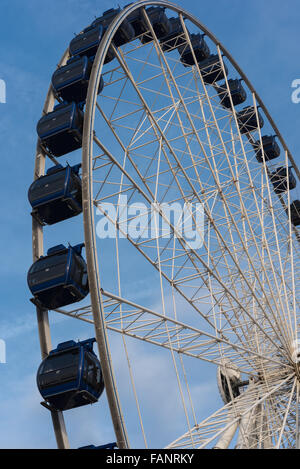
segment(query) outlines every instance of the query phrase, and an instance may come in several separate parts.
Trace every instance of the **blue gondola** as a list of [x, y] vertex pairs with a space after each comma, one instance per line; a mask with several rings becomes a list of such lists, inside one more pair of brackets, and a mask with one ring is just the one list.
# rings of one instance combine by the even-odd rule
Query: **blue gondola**
[[117, 443], [115, 441], [114, 443], [110, 443], [103, 445], [100, 446], [90, 445], [78, 448], [78, 449], [83, 450], [111, 450], [118, 449]]
[[[113, 38], [114, 45], [118, 47], [123, 45], [133, 40], [135, 36], [135, 31], [133, 27], [130, 23], [127, 18], [122, 22], [122, 23], [115, 34]], [[102, 26], [104, 31], [107, 29], [115, 17], [121, 12], [121, 8], [115, 8], [117, 9], [112, 8], [104, 12], [102, 16], [96, 19], [91, 25], [93, 27], [100, 25]]]
[[[150, 21], [156, 36], [159, 40], [161, 39], [171, 32], [171, 26], [170, 22], [165, 13], [165, 7], [151, 7], [146, 9], [146, 12]], [[148, 32], [141, 37], [141, 42], [144, 44], [153, 41], [152, 33]], [[147, 29], [148, 31], [148, 26]]]
[[83, 113], [80, 106], [73, 102], [71, 104], [63, 103], [56, 106], [53, 111], [47, 114], [41, 118], [37, 125], [37, 132], [41, 142], [52, 155], [59, 157], [82, 147], [83, 118]]
[[184, 33], [181, 22], [179, 18], [177, 18], [173, 17], [169, 19], [170, 25], [170, 33], [162, 38], [160, 41], [161, 41], [161, 45], [162, 49], [164, 52], [168, 52], [172, 50], [181, 46], [186, 43], [186, 39], [184, 35]]
[[[239, 105], [246, 101], [247, 97], [247, 94], [241, 82], [241, 80], [237, 79], [228, 79], [228, 85], [232, 99], [233, 106]], [[221, 101], [221, 105], [226, 108], [231, 108], [231, 103], [226, 83], [224, 83], [216, 88]]]
[[[190, 37], [191, 44], [197, 61], [199, 63], [208, 58], [210, 54], [210, 50], [206, 43], [202, 34], [191, 34]], [[195, 65], [193, 54], [188, 43], [185, 44], [178, 47], [178, 50], [180, 54], [180, 60], [186, 67], [190, 66]]]
[[36, 219], [43, 225], [51, 225], [76, 216], [82, 212], [82, 193], [81, 180], [79, 176], [79, 171], [81, 164], [72, 167], [68, 166], [64, 167], [60, 165], [56, 165], [48, 170], [45, 176], [42, 176], [33, 182], [30, 187], [28, 193], [28, 199], [33, 209], [32, 216]]
[[102, 373], [99, 360], [93, 350], [93, 344], [96, 339], [89, 339], [77, 343], [73, 340], [59, 344], [55, 350], [51, 351], [48, 357], [43, 360], [38, 370], [37, 377], [37, 382], [38, 388], [43, 398], [50, 407], [57, 410], [63, 411], [90, 404], [97, 402], [101, 395], [104, 389], [104, 385]]
[[[146, 32], [148, 29], [147, 23], [143, 15], [142, 10], [141, 8], [138, 8], [128, 15], [127, 18], [128, 21], [132, 26], [134, 30], [135, 38]], [[124, 8], [125, 8], [133, 3], [128, 3]]]
[[[225, 78], [222, 66], [219, 59], [219, 55], [210, 55], [207, 59], [203, 60], [199, 65], [204, 83], [208, 84], [212, 84]], [[228, 70], [226, 65], [224, 62], [224, 69], [227, 76]]]
[[291, 217], [291, 221], [294, 226], [299, 226], [300, 224], [300, 202], [299, 200], [295, 200], [291, 205], [290, 207]]
[[296, 187], [297, 183], [296, 179], [292, 171], [291, 167], [285, 168], [287, 167], [279, 167], [275, 172], [271, 173], [271, 181], [274, 187], [274, 189], [277, 194], [281, 194], [288, 191], [293, 189]]
[[[52, 86], [56, 96], [62, 99], [63, 101], [80, 103], [85, 102], [92, 68], [92, 60], [85, 56], [81, 57], [73, 57], [68, 61], [66, 65], [59, 68], [55, 71], [52, 77]], [[101, 75], [100, 86], [99, 84], [98, 95], [103, 89], [104, 83]]]
[[[265, 157], [265, 161], [269, 161], [279, 157], [281, 152], [278, 144], [276, 141], [276, 136], [262, 136], [262, 141], [263, 151], [264, 152], [262, 153], [261, 143], [258, 139], [254, 144], [254, 148], [256, 153], [256, 157], [258, 161], [258, 162], [263, 163]], [[263, 157], [263, 153], [264, 153], [264, 159]]]
[[73, 39], [70, 43], [69, 47], [69, 51], [72, 56], [86, 56], [91, 57], [95, 56], [100, 43], [104, 33], [103, 27], [99, 24], [94, 27], [90, 26], [81, 33], [73, 38]]
[[254, 107], [250, 106], [247, 106], [241, 111], [237, 113], [237, 118], [241, 134], [249, 133], [254, 131], [258, 129], [258, 127], [262, 128], [264, 124], [264, 120], [258, 110], [257, 112], [258, 116], [258, 122], [257, 119], [256, 112]]
[[41, 308], [50, 309], [54, 309], [78, 302], [85, 298], [89, 292], [87, 269], [86, 263], [81, 254], [84, 244], [80, 244], [74, 247], [70, 246], [67, 248], [63, 245], [56, 246], [48, 250], [47, 256], [39, 258], [31, 267], [28, 273], [27, 279], [29, 288], [34, 296], [32, 302]]

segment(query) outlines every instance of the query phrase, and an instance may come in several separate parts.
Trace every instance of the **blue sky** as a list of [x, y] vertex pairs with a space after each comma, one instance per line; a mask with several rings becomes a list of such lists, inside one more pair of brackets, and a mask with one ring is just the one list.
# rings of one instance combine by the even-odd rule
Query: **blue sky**
[[[31, 228], [30, 209], [27, 199], [27, 191], [32, 179], [36, 139], [35, 127], [39, 118], [51, 76], [60, 57], [73, 36], [103, 11], [113, 6], [118, 6], [116, 2], [89, 0], [53, 0], [49, 3], [36, 0], [1, 0], [1, 13], [0, 79], [5, 80], [7, 87], [7, 104], [0, 104], [0, 124], [1, 158], [0, 184], [2, 205], [1, 232], [2, 261], [0, 265], [1, 287], [0, 316], [0, 339], [5, 339], [7, 346], [7, 365], [0, 365], [0, 448], [53, 448], [55, 444], [47, 411], [39, 405], [40, 399], [35, 383], [36, 370], [40, 362], [39, 348], [34, 307], [29, 303], [30, 294], [27, 289], [26, 275], [31, 262]], [[291, 82], [299, 77], [300, 9], [299, 0], [284, 2], [277, 0], [255, 0], [243, 3], [239, 0], [216, 0], [212, 2], [179, 1], [177, 3], [194, 14], [222, 41], [257, 89], [287, 142], [297, 162], [300, 162], [298, 141], [300, 122], [300, 106], [291, 102]], [[68, 413], [67, 422], [72, 448], [91, 443], [104, 444], [114, 438], [104, 397], [100, 404]], [[53, 317], [53, 344], [71, 338], [86, 338], [93, 335], [90, 327], [68, 321], [62, 317]], [[213, 408], [213, 399], [218, 399], [214, 377], [216, 372], [212, 370], [205, 370], [198, 394], [203, 414]], [[141, 355], [137, 366], [143, 369], [146, 362], [150, 368], [149, 357]], [[136, 443], [140, 442], [137, 428], [133, 426], [130, 430]], [[167, 377], [162, 359], [157, 372]], [[80, 242], [83, 233], [79, 230], [72, 242]], [[133, 353], [139, 353], [138, 346], [130, 343]], [[150, 383], [150, 375], [145, 377], [145, 383]], [[117, 369], [122, 370], [121, 363], [117, 364]], [[120, 0], [121, 6], [129, 2]], [[54, 241], [55, 235], [53, 229], [51, 235]], [[212, 396], [207, 403], [208, 393]], [[154, 439], [153, 445], [160, 443]]]

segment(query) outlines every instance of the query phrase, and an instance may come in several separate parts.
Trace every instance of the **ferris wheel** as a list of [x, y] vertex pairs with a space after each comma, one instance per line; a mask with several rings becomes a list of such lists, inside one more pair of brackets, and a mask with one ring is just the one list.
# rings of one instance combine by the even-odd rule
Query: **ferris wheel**
[[[284, 140], [258, 94], [224, 46], [194, 17], [180, 7], [164, 1], [140, 1], [119, 9], [108, 10], [72, 40], [54, 73], [38, 128], [38, 140], [34, 178], [29, 197], [33, 210], [33, 264], [27, 277], [37, 310], [39, 332], [43, 362], [38, 373], [39, 388], [51, 413], [58, 447], [66, 449], [69, 445], [63, 414], [65, 410], [97, 401], [105, 388], [118, 448], [129, 448], [131, 438], [127, 422], [134, 418], [145, 447], [151, 446], [153, 433], [161, 434], [161, 448], [299, 448], [299, 390], [298, 318], [300, 201], [297, 197], [298, 168]], [[94, 325], [100, 364], [93, 350], [93, 341], [66, 342], [53, 349], [51, 343], [48, 310]], [[84, 244], [50, 246], [44, 254], [44, 235], [49, 225], [68, 224], [69, 218], [80, 219], [83, 212]], [[215, 370], [215, 384], [224, 403], [204, 416], [199, 411], [199, 401], [207, 398], [199, 391], [208, 369]], [[149, 409], [149, 394], [144, 395], [145, 383], [155, 379], [150, 361], [160, 365], [166, 379], [154, 381], [155, 397]], [[164, 413], [165, 429], [158, 416]], [[127, 379], [122, 367], [128, 367]]]

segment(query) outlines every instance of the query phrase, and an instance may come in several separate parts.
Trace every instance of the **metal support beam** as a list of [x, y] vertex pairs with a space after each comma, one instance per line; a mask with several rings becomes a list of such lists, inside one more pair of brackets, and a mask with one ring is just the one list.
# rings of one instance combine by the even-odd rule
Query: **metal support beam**
[[[45, 359], [49, 354], [52, 348], [49, 322], [48, 311], [37, 307], [37, 319], [41, 353], [42, 359]], [[58, 449], [67, 449], [70, 447], [66, 430], [63, 413], [59, 411], [51, 411], [52, 420]], [[32, 226], [32, 239], [33, 261], [34, 262], [44, 254], [43, 232], [43, 228], [33, 217]], [[34, 179], [44, 175], [45, 171], [46, 156], [38, 142], [35, 164]], [[53, 94], [52, 87], [50, 86], [44, 106], [43, 114], [50, 112], [53, 108], [55, 99]], [[66, 61], [68, 57], [68, 51], [66, 51], [62, 58], [60, 65], [63, 65]]]

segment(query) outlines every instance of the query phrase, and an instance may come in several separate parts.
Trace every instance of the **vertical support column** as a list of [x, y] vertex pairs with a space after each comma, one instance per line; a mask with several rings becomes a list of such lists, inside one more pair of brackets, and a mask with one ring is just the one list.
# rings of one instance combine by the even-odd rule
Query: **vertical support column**
[[58, 449], [70, 449], [70, 447], [68, 438], [65, 425], [64, 417], [62, 412], [58, 411], [51, 411], [51, 415], [55, 434]]
[[[42, 359], [47, 357], [52, 348], [49, 322], [48, 311], [37, 307], [37, 319], [41, 352]], [[67, 449], [70, 447], [68, 439], [64, 420], [63, 413], [59, 411], [51, 411], [52, 420], [57, 444], [58, 449]], [[43, 231], [41, 226], [33, 219], [33, 260], [35, 261], [43, 254]]]
[[228, 429], [224, 433], [214, 448], [215, 449], [220, 450], [224, 450], [229, 448], [229, 446], [233, 439], [235, 434], [238, 427], [238, 423], [235, 423]]
[[[48, 315], [48, 311], [37, 308], [37, 315], [39, 335], [41, 351], [42, 359], [46, 358], [51, 350], [51, 342], [49, 322]], [[67, 434], [64, 420], [63, 413], [59, 411], [51, 411], [51, 414], [55, 435], [58, 449], [68, 449], [70, 447]]]
[[[49, 322], [48, 311], [37, 307], [37, 319], [41, 353], [42, 359], [46, 358], [49, 354], [52, 348]], [[57, 444], [58, 449], [70, 449], [63, 413], [59, 411], [51, 411], [52, 420]], [[43, 227], [33, 218], [32, 227], [32, 240], [33, 262], [40, 258], [44, 254], [43, 231]], [[46, 158], [44, 153], [38, 143], [35, 163], [34, 178], [35, 179], [45, 174], [45, 168]], [[45, 113], [49, 112], [54, 107], [54, 98], [51, 86], [50, 86], [43, 111]], [[66, 51], [60, 63], [61, 65], [66, 61], [68, 54]]]
[[240, 422], [240, 427], [238, 439], [236, 449], [257, 449], [257, 442], [253, 436], [254, 426], [254, 421], [256, 421], [256, 412], [252, 410], [243, 417]]

